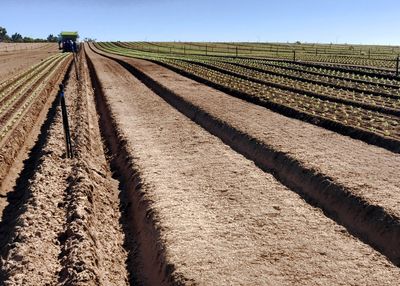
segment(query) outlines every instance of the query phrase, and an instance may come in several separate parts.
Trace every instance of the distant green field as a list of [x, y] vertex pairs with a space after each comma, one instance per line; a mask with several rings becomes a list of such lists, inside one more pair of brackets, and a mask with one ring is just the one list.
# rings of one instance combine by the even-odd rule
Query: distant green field
[[329, 44], [312, 44], [290, 43], [285, 44], [279, 43], [230, 43], [216, 42], [218, 43], [194, 42], [114, 42], [114, 44], [120, 47], [132, 49], [140, 51], [160, 54], [193, 55], [218, 56], [252, 57], [257, 58], [271, 58], [306, 61], [368, 66], [394, 69], [396, 66], [396, 60], [400, 53], [400, 46], [388, 46]]
[[[257, 103], [279, 112], [347, 134], [358, 134], [360, 138], [374, 138], [375, 143], [391, 150], [400, 144], [400, 78], [395, 69], [398, 47], [326, 45], [235, 43], [184, 43], [108, 42], [94, 44], [99, 49], [109, 53], [153, 61], [186, 76], [235, 96]], [[317, 50], [312, 54], [312, 49]]]

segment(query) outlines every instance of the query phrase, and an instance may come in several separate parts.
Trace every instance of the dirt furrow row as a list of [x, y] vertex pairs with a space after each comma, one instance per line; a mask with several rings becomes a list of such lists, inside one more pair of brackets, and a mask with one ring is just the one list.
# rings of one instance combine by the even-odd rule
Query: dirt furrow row
[[1, 271], [3, 275], [1, 282], [5, 285], [53, 285], [57, 281], [61, 266], [58, 257], [61, 253], [59, 235], [62, 231], [65, 217], [64, 200], [64, 191], [68, 185], [67, 179], [71, 170], [69, 162], [62, 159], [64, 153], [63, 146], [63, 134], [61, 117], [58, 112], [48, 134], [47, 142], [41, 152], [40, 161], [27, 185], [21, 187], [23, 193], [21, 201], [17, 204], [10, 205], [9, 208], [18, 208], [14, 218], [10, 218], [6, 223], [12, 225], [5, 244], [2, 248], [2, 256]]
[[72, 106], [72, 124], [75, 130], [73, 137], [75, 158], [73, 164], [69, 187], [66, 191], [66, 203], [67, 215], [64, 230], [61, 236], [62, 244], [62, 251], [60, 256], [63, 267], [60, 274], [61, 284], [66, 285], [128, 285], [130, 275], [127, 263], [129, 247], [124, 244], [129, 244], [129, 239], [124, 233], [123, 227], [125, 223], [120, 206], [119, 189], [118, 182], [112, 179], [103, 148], [91, 84], [85, 57], [82, 52], [78, 58], [79, 66], [79, 81], [76, 81], [75, 71], [71, 72], [73, 79], [74, 90], [68, 93]]
[[[34, 144], [37, 137], [40, 131], [40, 127], [45, 121], [47, 113], [54, 100], [54, 95], [57, 93], [58, 85], [61, 82], [71, 66], [70, 61], [66, 61], [59, 68], [52, 78], [47, 82], [40, 86], [41, 91], [25, 112], [25, 113], [1, 141], [0, 152], [0, 192], [3, 198], [13, 185], [22, 167], [22, 163], [28, 156], [27, 154]], [[4, 203], [2, 199], [0, 210], [4, 208]]]
[[[390, 284], [398, 279], [400, 272], [380, 254], [347, 233], [345, 229], [326, 217], [320, 210], [312, 207], [294, 192], [282, 185], [269, 173], [265, 173], [252, 162], [235, 151], [172, 107], [115, 61], [101, 56], [87, 49], [87, 53], [92, 65], [93, 79], [98, 86], [96, 96], [108, 145], [113, 155], [113, 164], [121, 176], [129, 198], [128, 211], [132, 216], [132, 227], [139, 243], [137, 259], [140, 280], [147, 285], [289, 285], [293, 284], [310, 285], [322, 284], [341, 285], [361, 285]], [[184, 77], [170, 81], [176, 84], [186, 83]], [[202, 86], [193, 84], [197, 89]]]
[[127, 266], [130, 248], [130, 238], [124, 234], [124, 220], [120, 206], [119, 189], [118, 182], [112, 179], [103, 148], [90, 80], [85, 59], [82, 53], [77, 63], [79, 68], [79, 82], [76, 78], [75, 67], [70, 71], [65, 93], [73, 138], [74, 159], [66, 159], [60, 107], [56, 101], [48, 116], [48, 126], [42, 130], [42, 142], [30, 156], [35, 158], [33, 164], [26, 165], [9, 197], [10, 203], [3, 214], [3, 220], [0, 228], [2, 236], [2, 255], [0, 285], [127, 285], [132, 278]]
[[[345, 225], [352, 233], [381, 251], [397, 264], [400, 260], [399, 244], [400, 240], [400, 214], [396, 206], [400, 200], [398, 192], [400, 182], [395, 173], [400, 167], [400, 156], [390, 152], [334, 133], [317, 127], [278, 115], [260, 107], [229, 96], [179, 75], [163, 67], [141, 60], [112, 56], [116, 59], [172, 105], [215, 135], [265, 169], [274, 172], [276, 177], [287, 186], [303, 195], [325, 211], [338, 222]], [[374, 160], [372, 167], [370, 160]]]

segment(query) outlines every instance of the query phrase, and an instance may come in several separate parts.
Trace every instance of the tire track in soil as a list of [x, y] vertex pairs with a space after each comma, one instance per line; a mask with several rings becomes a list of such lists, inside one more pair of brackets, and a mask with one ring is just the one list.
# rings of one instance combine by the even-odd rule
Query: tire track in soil
[[[327, 284], [344, 285], [348, 284], [361, 285], [387, 284], [399, 274], [398, 270], [378, 253], [347, 234], [344, 229], [304, 202], [295, 194], [276, 182], [270, 174], [264, 173], [247, 160], [171, 107], [144, 85], [115, 62], [88, 51], [88, 58], [96, 89], [97, 104], [105, 137], [114, 156], [112, 162], [125, 184], [131, 204], [129, 208], [132, 215], [132, 228], [138, 236], [138, 259], [142, 259], [138, 267], [141, 277], [151, 277], [149, 285], [261, 285], [289, 285], [295, 283], [305, 285]], [[376, 269], [391, 272], [379, 277], [383, 273]], [[371, 275], [370, 271], [372, 267], [377, 271]]]
[[264, 170], [273, 172], [279, 181], [301, 195], [311, 204], [321, 207], [326, 213], [330, 217], [347, 228], [352, 234], [380, 251], [399, 266], [400, 261], [400, 228], [399, 219], [395, 214], [379, 205], [372, 203], [361, 195], [357, 195], [342, 184], [322, 173], [318, 173], [315, 169], [307, 167], [301, 162], [282, 152], [246, 132], [233, 126], [198, 106], [194, 103], [155, 80], [133, 65], [129, 63], [129, 59], [125, 60], [122, 57], [100, 54], [116, 61], [171, 105], [214, 135], [220, 138], [235, 150], [253, 161]]
[[91, 88], [85, 60], [81, 54], [79, 64], [81, 83], [76, 82], [75, 65], [70, 72], [70, 77], [65, 89], [76, 155], [75, 159], [65, 159], [64, 147], [64, 136], [58, 100], [54, 101], [46, 122], [42, 127], [42, 133], [29, 158], [25, 163], [25, 168], [18, 179], [17, 187], [10, 195], [10, 204], [7, 208], [2, 223], [2, 254], [0, 280], [4, 285], [128, 285], [129, 274], [126, 265], [128, 258], [128, 251], [124, 249], [129, 240], [125, 235], [122, 226], [124, 222], [119, 209], [119, 191], [117, 181], [112, 179], [103, 150]]

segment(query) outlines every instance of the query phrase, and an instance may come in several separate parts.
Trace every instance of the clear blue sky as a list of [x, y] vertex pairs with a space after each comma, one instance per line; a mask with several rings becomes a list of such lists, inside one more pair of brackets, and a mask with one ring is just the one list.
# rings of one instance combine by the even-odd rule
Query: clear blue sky
[[257, 41], [292, 42], [297, 41], [308, 42], [382, 44], [400, 45], [400, 0], [394, 0], [249, 0], [245, 1], [231, 0], [204, 0], [200, 1], [180, 0], [60, 0], [0, 0], [0, 25], [6, 28], [10, 34], [18, 32], [25, 36], [46, 38], [49, 33], [57, 34], [63, 30], [79, 31], [81, 38], [89, 37], [105, 41], [109, 40], [186, 41]]

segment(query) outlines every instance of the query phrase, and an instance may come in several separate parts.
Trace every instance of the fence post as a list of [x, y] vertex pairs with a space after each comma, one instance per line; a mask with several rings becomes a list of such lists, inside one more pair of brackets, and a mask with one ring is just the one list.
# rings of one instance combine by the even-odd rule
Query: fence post
[[208, 46], [206, 44], [206, 55], [208, 55]]
[[236, 57], [238, 57], [238, 47], [236, 45]]
[[297, 51], [293, 50], [293, 61], [296, 61], [296, 52]]
[[396, 63], [396, 75], [398, 78], [399, 74], [399, 68], [400, 56], [397, 56]]
[[67, 110], [65, 101], [64, 90], [64, 85], [60, 83], [59, 88], [59, 93], [61, 105], [63, 122], [64, 131], [66, 143], [67, 158], [73, 158], [72, 144], [70, 134], [70, 133]]

